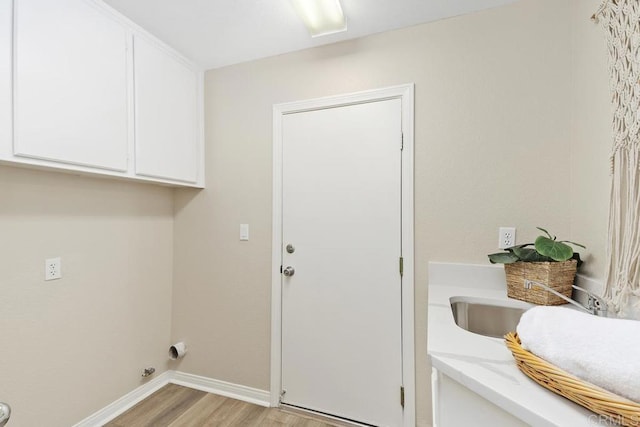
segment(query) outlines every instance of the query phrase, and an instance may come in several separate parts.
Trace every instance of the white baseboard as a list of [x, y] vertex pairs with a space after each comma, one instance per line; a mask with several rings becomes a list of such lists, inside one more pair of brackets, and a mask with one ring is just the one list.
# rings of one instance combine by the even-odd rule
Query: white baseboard
[[74, 427], [94, 427], [101, 426], [112, 420], [167, 384], [171, 383], [243, 401], [266, 407], [270, 406], [270, 393], [267, 391], [186, 373], [169, 370], [165, 372], [93, 414], [73, 426]]
[[269, 391], [257, 389], [241, 385], [226, 382], [209, 378], [181, 372], [175, 372], [169, 382], [179, 385], [243, 401], [266, 407], [270, 407], [270, 395]]
[[117, 400], [76, 424], [72, 427], [92, 427], [101, 426], [105, 424], [132, 407], [159, 389], [168, 384], [170, 379], [174, 371], [166, 371]]

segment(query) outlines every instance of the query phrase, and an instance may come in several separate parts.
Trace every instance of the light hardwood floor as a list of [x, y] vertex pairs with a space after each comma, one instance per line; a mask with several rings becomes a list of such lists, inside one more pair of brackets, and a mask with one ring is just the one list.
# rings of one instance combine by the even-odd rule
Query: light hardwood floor
[[276, 408], [268, 408], [172, 384], [168, 384], [129, 410], [105, 425], [105, 427], [223, 427], [236, 426], [249, 427], [253, 426], [268, 427], [334, 427], [338, 424], [329, 423], [309, 417], [290, 413]]

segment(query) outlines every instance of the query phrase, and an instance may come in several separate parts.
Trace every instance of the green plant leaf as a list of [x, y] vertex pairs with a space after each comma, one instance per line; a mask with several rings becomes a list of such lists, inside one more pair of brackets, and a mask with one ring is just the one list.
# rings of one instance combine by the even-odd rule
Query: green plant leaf
[[534, 245], [536, 249], [541, 255], [546, 256], [554, 260], [560, 262], [565, 261], [569, 259], [573, 256], [573, 249], [569, 246], [561, 242], [559, 242], [543, 236], [539, 236], [535, 241]]
[[550, 258], [542, 255], [532, 248], [514, 248], [513, 251], [516, 256], [518, 256], [521, 261], [528, 262], [543, 262], [554, 261]]
[[555, 240], [556, 238], [555, 236], [551, 236], [551, 234], [545, 229], [540, 227], [536, 227], [537, 229], [542, 231], [547, 234], [548, 238], [552, 240]]
[[529, 246], [533, 246], [533, 243], [527, 243], [518, 245], [505, 249], [506, 250], [511, 250], [520, 248], [524, 248]]
[[488, 254], [489, 260], [492, 264], [498, 263], [505, 264], [513, 263], [519, 261], [519, 257], [512, 252], [499, 252], [501, 253]]
[[586, 246], [574, 242], [568, 241], [564, 240], [566, 241], [560, 241], [560, 243], [568, 243], [573, 245], [578, 246], [584, 249], [586, 249]]

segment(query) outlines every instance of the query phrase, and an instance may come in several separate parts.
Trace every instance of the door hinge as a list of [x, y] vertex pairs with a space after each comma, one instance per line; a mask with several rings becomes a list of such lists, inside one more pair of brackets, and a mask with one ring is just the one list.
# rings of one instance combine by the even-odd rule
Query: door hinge
[[401, 386], [400, 389], [400, 403], [403, 409], [405, 406], [405, 390], [403, 386]]
[[404, 145], [404, 135], [405, 134], [401, 133], [401, 151], [403, 151]]
[[399, 272], [401, 277], [403, 276], [403, 272], [404, 268], [403, 263], [403, 257], [400, 257], [399, 260]]

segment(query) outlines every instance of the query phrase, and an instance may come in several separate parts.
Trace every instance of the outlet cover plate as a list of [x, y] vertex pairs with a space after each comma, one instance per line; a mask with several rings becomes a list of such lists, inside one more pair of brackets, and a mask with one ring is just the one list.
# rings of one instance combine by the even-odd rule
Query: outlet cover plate
[[498, 249], [505, 249], [516, 245], [516, 227], [499, 227], [499, 236]]
[[45, 259], [45, 281], [59, 279], [62, 277], [61, 266], [61, 260], [60, 256], [55, 258]]

